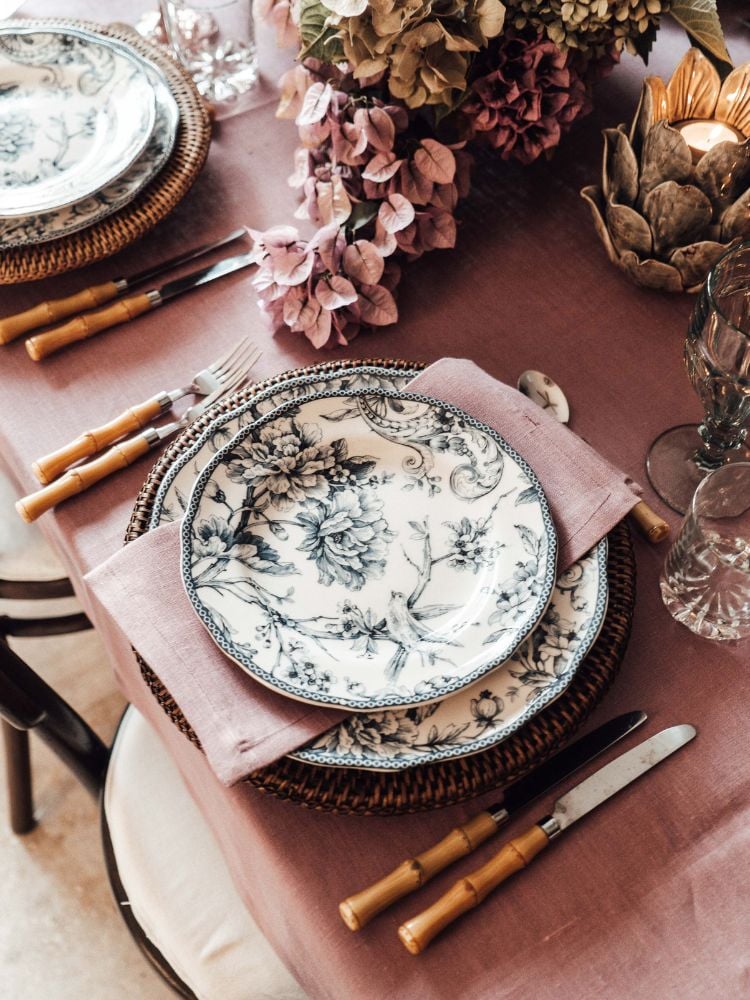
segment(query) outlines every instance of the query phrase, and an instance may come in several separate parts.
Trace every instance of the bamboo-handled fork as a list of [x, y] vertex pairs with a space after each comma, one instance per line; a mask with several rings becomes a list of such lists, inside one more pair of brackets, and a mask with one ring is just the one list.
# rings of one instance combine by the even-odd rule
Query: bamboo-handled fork
[[216, 391], [239, 370], [249, 370], [259, 359], [262, 352], [246, 337], [211, 364], [194, 375], [189, 384], [169, 391], [162, 391], [149, 399], [129, 408], [112, 420], [97, 428], [82, 433], [79, 437], [33, 463], [32, 470], [41, 484], [48, 485], [72, 465], [99, 452], [130, 434], [142, 429], [151, 421], [168, 411], [176, 401], [189, 394], [207, 396]]
[[60, 478], [36, 492], [17, 501], [16, 510], [25, 521], [31, 522], [56, 505], [86, 490], [97, 482], [126, 467], [158, 444], [186, 427], [200, 417], [209, 406], [241, 385], [247, 379], [250, 369], [258, 360], [261, 352], [256, 350], [241, 363], [225, 373], [220, 385], [200, 402], [191, 406], [181, 418], [162, 426], [150, 426], [135, 436], [116, 444], [93, 461], [71, 468]]

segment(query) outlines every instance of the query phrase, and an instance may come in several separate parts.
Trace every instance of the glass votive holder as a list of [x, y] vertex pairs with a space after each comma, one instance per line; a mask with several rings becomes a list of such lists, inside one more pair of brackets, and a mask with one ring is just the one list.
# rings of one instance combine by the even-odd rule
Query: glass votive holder
[[217, 119], [227, 118], [246, 109], [250, 103], [258, 78], [258, 65], [251, 0], [160, 0], [160, 8], [168, 41], [175, 54], [190, 73], [203, 97], [210, 103]]
[[736, 640], [750, 637], [750, 461], [725, 465], [706, 476], [698, 486], [677, 538], [667, 556], [660, 582], [663, 601], [673, 617], [697, 634], [711, 639]]

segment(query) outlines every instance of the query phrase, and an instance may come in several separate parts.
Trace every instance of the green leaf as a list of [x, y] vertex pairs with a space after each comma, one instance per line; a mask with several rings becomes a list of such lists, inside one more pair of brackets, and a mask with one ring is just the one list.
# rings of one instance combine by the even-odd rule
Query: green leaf
[[380, 203], [376, 201], [364, 201], [355, 204], [349, 217], [346, 223], [346, 228], [354, 232], [362, 228], [372, 221], [377, 214], [378, 208]]
[[672, 16], [687, 32], [698, 43], [712, 56], [722, 62], [731, 63], [731, 59], [726, 47], [715, 0], [673, 0], [669, 11]]
[[308, 57], [315, 58], [327, 63], [337, 62], [344, 58], [337, 28], [329, 24], [330, 11], [317, 0], [302, 0], [300, 11], [299, 28], [302, 42], [302, 46], [299, 58], [303, 59]]

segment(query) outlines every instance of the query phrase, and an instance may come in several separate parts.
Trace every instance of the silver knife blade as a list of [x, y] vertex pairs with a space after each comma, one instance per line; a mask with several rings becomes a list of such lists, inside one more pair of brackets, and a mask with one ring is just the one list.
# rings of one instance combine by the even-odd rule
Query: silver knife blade
[[642, 711], [632, 711], [613, 718], [585, 736], [570, 744], [527, 775], [506, 788], [503, 792], [502, 801], [486, 808], [498, 824], [506, 821], [511, 814], [525, 807], [620, 740], [646, 721], [647, 715]]
[[117, 283], [123, 283], [123, 292], [137, 285], [151, 281], [167, 271], [237, 240], [250, 235], [248, 227], [243, 226], [213, 241], [202, 244], [147, 269], [126, 277], [115, 279]]
[[[621, 755], [586, 779], [557, 801], [552, 811], [553, 828], [548, 835], [554, 836], [560, 833], [648, 771], [694, 738], [697, 730], [691, 725], [683, 724], [664, 730]], [[543, 822], [542, 827], [547, 832]]]
[[207, 267], [197, 270], [167, 283], [152, 291], [157, 294], [160, 301], [164, 302], [188, 291], [256, 263], [255, 255], [251, 252], [227, 258]]

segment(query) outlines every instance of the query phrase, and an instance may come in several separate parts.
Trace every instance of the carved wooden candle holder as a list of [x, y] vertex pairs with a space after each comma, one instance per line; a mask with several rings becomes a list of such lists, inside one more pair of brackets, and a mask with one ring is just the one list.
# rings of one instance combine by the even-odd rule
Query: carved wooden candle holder
[[698, 291], [711, 268], [727, 249], [750, 236], [750, 62], [736, 68], [722, 82], [713, 64], [697, 49], [688, 50], [667, 84], [656, 76], [645, 77], [639, 105], [629, 131], [623, 125], [605, 130], [602, 185], [585, 187], [580, 194], [589, 203], [596, 228], [610, 258], [638, 285], [671, 291]]

